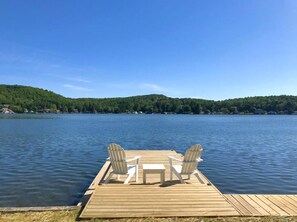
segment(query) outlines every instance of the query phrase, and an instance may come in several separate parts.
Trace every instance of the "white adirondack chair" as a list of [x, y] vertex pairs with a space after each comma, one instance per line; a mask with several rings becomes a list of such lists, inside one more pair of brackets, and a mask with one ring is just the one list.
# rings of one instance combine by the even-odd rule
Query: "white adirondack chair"
[[[116, 174], [118, 179], [120, 178], [120, 175], [128, 175], [126, 180], [125, 180], [124, 184], [128, 184], [133, 175], [135, 174], [135, 179], [138, 184], [138, 166], [141, 156], [137, 156], [131, 159], [126, 160], [126, 155], [124, 150], [120, 145], [114, 144], [109, 144], [108, 147], [109, 158], [107, 158], [111, 161], [112, 171], [108, 177], [105, 181], [105, 183], [108, 183], [113, 175]], [[128, 165], [128, 162], [132, 162], [130, 161], [135, 161], [135, 165]]]
[[[201, 146], [202, 145], [194, 145], [187, 149], [187, 150], [184, 155], [184, 159], [182, 160], [179, 159], [171, 156], [168, 156], [170, 164], [170, 179], [172, 182], [173, 173], [177, 176], [181, 183], [183, 184], [185, 183], [182, 177], [182, 175], [188, 175], [189, 180], [191, 175], [195, 175], [200, 182], [204, 183], [202, 179], [199, 176], [197, 168], [199, 163], [203, 161], [201, 158], [202, 150], [203, 150]], [[173, 165], [173, 160], [178, 161], [182, 164], [179, 165]]]

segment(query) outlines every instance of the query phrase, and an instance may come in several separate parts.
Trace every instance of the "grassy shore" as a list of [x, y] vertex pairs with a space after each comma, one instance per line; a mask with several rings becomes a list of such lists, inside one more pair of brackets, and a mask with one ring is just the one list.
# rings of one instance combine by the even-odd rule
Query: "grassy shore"
[[[243, 222], [290, 222], [297, 221], [297, 217], [214, 217], [210, 218], [194, 217], [187, 218], [141, 218], [133, 219], [135, 218], [119, 219], [111, 219], [105, 220], [101, 219], [83, 220], [82, 221], [86, 221], [98, 222], [109, 221], [113, 222], [117, 221], [122, 222], [148, 222], [150, 221], [163, 222], [213, 222], [223, 221], [238, 222], [236, 221]], [[73, 210], [71, 211], [53, 211], [39, 212], [5, 213], [0, 213], [0, 222], [16, 222], [18, 221], [27, 222], [73, 222], [78, 220], [79, 210]]]

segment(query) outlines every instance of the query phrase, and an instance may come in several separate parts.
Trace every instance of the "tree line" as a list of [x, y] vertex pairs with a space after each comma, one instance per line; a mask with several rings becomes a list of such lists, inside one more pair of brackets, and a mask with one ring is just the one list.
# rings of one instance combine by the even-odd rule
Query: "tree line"
[[172, 98], [162, 95], [155, 94], [149, 95], [120, 98], [78, 98], [80, 99], [67, 98], [50, 91], [27, 86], [11, 85], [0, 85], [0, 109], [9, 106], [11, 110], [17, 113], [31, 112], [34, 113], [38, 112], [59, 113], [145, 113], [149, 114], [154, 113], [196, 114], [297, 114], [297, 96], [289, 96], [285, 95], [277, 96], [265, 96], [231, 99], [219, 101], [187, 98]]

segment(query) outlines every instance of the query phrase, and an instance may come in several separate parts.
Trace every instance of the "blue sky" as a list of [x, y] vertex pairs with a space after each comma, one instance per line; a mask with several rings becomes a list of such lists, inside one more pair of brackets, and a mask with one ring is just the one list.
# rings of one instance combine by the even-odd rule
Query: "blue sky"
[[131, 0], [105, 1], [95, 0], [91, 1], [33, 0], [0, 0], [0, 84], [12, 84], [27, 85], [47, 89], [68, 97], [119, 97], [157, 93], [173, 97], [187, 97], [220, 100], [230, 98], [286, 94], [297, 96], [297, 0], [188, 0], [184, 1], [168, 0]]

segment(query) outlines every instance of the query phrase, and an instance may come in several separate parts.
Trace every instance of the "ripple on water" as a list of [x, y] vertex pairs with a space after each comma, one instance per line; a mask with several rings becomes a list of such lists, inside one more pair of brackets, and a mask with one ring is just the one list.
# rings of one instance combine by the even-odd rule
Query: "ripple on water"
[[172, 149], [182, 153], [193, 144], [199, 143], [203, 145], [203, 157], [204, 161], [200, 166], [201, 171], [224, 193], [297, 193], [297, 136], [297, 116], [208, 116], [186, 115], [26, 115], [17, 115], [19, 116], [7, 119], [0, 118], [1, 129], [6, 129], [0, 133], [0, 181], [0, 207], [11, 206], [32, 206], [65, 205], [77, 203], [97, 173], [104, 163], [107, 156], [107, 145], [113, 142], [121, 144], [125, 149], [149, 149], [153, 150]]

